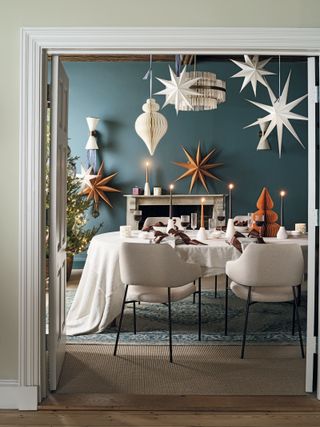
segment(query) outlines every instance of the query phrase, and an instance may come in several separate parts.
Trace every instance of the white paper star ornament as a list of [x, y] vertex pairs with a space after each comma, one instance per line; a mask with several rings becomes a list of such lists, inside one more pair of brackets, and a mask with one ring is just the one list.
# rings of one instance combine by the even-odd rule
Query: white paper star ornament
[[200, 78], [189, 79], [185, 76], [186, 70], [186, 65], [178, 77], [174, 72], [169, 65], [169, 67], [171, 80], [166, 80], [157, 78], [166, 88], [155, 94], [160, 95], [166, 95], [166, 100], [162, 107], [163, 108], [170, 103], [173, 104], [174, 102], [176, 112], [178, 115], [180, 105], [183, 103], [187, 104], [192, 110], [193, 108], [189, 100], [189, 96], [199, 96], [199, 93], [195, 90], [191, 89], [191, 86], [195, 84]]
[[270, 58], [265, 60], [259, 61], [259, 56], [256, 55], [251, 58], [247, 55], [244, 55], [245, 62], [235, 61], [237, 60], [230, 60], [242, 69], [240, 71], [231, 77], [234, 78], [244, 78], [240, 93], [250, 82], [254, 93], [255, 97], [256, 95], [257, 82], [259, 82], [266, 87], [269, 88], [269, 86], [264, 76], [268, 75], [272, 75], [276, 73], [264, 70], [264, 66], [272, 59]]
[[81, 192], [87, 187], [92, 187], [91, 180], [97, 177], [97, 175], [92, 174], [92, 166], [87, 169], [84, 168], [82, 164], [81, 165], [81, 173], [76, 176], [82, 181], [81, 184], [80, 192]]
[[283, 130], [284, 125], [304, 149], [305, 148], [299, 137], [292, 126], [289, 120], [307, 120], [307, 117], [294, 113], [291, 110], [297, 106], [301, 101], [307, 97], [307, 94], [287, 104], [288, 91], [290, 82], [291, 72], [290, 72], [281, 95], [277, 100], [273, 92], [270, 88], [268, 90], [271, 102], [271, 105], [267, 105], [248, 100], [250, 102], [260, 108], [268, 112], [269, 114], [253, 123], [245, 127], [246, 128], [265, 122], [270, 122], [264, 136], [264, 140], [268, 137], [274, 128], [277, 128], [277, 133], [279, 156], [281, 158]]

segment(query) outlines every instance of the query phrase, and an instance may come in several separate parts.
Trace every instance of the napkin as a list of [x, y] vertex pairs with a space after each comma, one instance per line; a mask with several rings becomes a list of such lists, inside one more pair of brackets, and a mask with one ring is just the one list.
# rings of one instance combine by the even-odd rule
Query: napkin
[[168, 243], [172, 245], [173, 241], [175, 245], [181, 244], [194, 245], [207, 245], [195, 239], [191, 239], [188, 235], [183, 232], [179, 230], [178, 230], [173, 229], [173, 228], [169, 230], [168, 234], [160, 231], [155, 231], [155, 243]]

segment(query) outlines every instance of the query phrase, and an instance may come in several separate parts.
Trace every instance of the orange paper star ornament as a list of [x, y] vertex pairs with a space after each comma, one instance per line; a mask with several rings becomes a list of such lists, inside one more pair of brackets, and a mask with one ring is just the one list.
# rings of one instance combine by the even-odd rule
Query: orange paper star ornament
[[88, 199], [93, 199], [96, 208], [98, 211], [99, 202], [101, 198], [107, 205], [108, 205], [112, 208], [111, 202], [105, 193], [108, 192], [120, 192], [120, 190], [106, 185], [118, 174], [117, 172], [110, 175], [106, 177], [103, 177], [103, 172], [104, 162], [102, 162], [96, 177], [90, 180], [91, 186], [85, 187], [81, 194], [87, 195]]
[[182, 148], [189, 162], [173, 162], [173, 163], [188, 170], [176, 179], [177, 181], [187, 177], [192, 176], [189, 189], [190, 194], [196, 181], [199, 180], [207, 191], [209, 193], [206, 181], [206, 177], [208, 177], [218, 181], [222, 181], [218, 177], [212, 174], [209, 170], [220, 166], [224, 163], [207, 163], [212, 156], [216, 150], [214, 149], [202, 158], [201, 150], [199, 141], [195, 158], [193, 158], [189, 152], [182, 146]]

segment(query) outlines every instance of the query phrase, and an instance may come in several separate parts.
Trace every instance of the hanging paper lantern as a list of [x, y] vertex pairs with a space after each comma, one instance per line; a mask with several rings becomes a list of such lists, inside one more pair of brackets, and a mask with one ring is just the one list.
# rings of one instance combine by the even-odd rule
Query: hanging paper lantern
[[136, 120], [135, 125], [135, 129], [140, 138], [144, 141], [151, 155], [153, 155], [158, 144], [167, 131], [168, 125], [166, 118], [162, 114], [158, 112], [160, 107], [153, 98], [148, 98], [142, 108], [143, 112]]
[[264, 122], [262, 122], [258, 119], [259, 124], [260, 128], [260, 134], [259, 132], [260, 139], [257, 148], [257, 150], [269, 150], [271, 149], [270, 145], [268, 141], [265, 137], [265, 134], [268, 127], [268, 123]]
[[85, 148], [86, 148], [87, 152], [87, 168], [92, 167], [94, 172], [96, 172], [96, 151], [99, 149], [97, 144], [96, 131], [97, 126], [100, 119], [96, 118], [88, 117], [86, 118], [90, 134]]
[[216, 74], [209, 72], [193, 71], [186, 73], [186, 78], [191, 79], [199, 78], [191, 87], [196, 93], [196, 95], [192, 95], [188, 98], [190, 105], [191, 103], [192, 109], [187, 103], [181, 102], [178, 110], [185, 111], [200, 111], [211, 110], [216, 109], [219, 104], [226, 101], [226, 84], [224, 80], [217, 79]]

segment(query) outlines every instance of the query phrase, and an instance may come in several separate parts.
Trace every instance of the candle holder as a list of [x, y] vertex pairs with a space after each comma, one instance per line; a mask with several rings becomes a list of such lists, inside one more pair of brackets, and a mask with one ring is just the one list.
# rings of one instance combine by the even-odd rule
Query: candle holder
[[226, 234], [225, 236], [227, 240], [231, 240], [233, 237], [235, 233], [235, 231], [234, 222], [232, 218], [229, 218], [227, 224]]
[[208, 239], [207, 232], [205, 228], [204, 227], [200, 227], [197, 233], [197, 240], [203, 241]]
[[144, 186], [144, 195], [146, 196], [150, 196], [151, 194], [151, 192], [149, 182], [146, 182]]
[[277, 233], [277, 239], [287, 239], [288, 237], [288, 235], [286, 231], [285, 226], [280, 226], [280, 227]]

